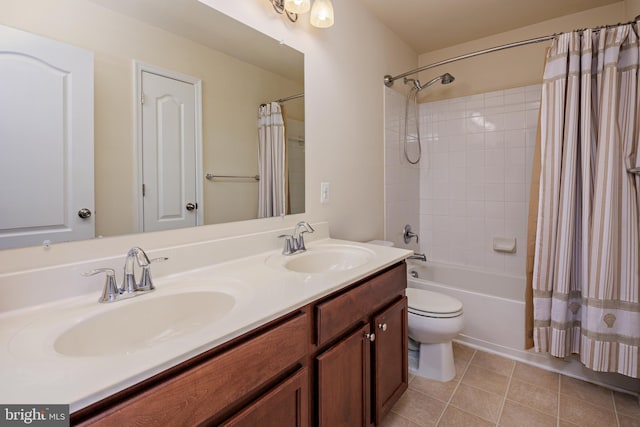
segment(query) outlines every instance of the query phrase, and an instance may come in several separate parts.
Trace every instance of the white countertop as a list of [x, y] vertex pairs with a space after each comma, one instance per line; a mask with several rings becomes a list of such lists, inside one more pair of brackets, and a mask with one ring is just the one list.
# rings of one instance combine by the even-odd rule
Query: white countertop
[[[72, 412], [78, 410], [217, 346], [373, 273], [404, 259], [413, 252], [407, 250], [329, 239], [323, 239], [308, 243], [307, 255], [336, 245], [357, 247], [366, 250], [371, 255], [366, 263], [351, 269], [327, 273], [299, 273], [288, 270], [282, 264], [304, 253], [285, 257], [278, 251], [271, 251], [154, 279], [156, 290], [147, 294], [109, 304], [98, 304], [98, 292], [7, 312], [0, 314], [0, 401], [4, 404], [69, 404]], [[66, 330], [98, 314], [148, 299], [204, 289], [221, 291], [235, 297], [235, 306], [221, 318], [192, 332], [125, 353], [119, 352], [98, 356], [72, 357], [58, 354], [53, 347], [55, 339]]]

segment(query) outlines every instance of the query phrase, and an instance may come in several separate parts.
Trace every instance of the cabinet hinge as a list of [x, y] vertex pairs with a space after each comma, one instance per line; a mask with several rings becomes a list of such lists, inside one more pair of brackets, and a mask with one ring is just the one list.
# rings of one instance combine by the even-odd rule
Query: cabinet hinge
[[140, 103], [143, 104], [145, 103], [145, 97], [144, 93], [141, 94]]
[[145, 184], [142, 184], [142, 196], [144, 197], [146, 193], [146, 189]]

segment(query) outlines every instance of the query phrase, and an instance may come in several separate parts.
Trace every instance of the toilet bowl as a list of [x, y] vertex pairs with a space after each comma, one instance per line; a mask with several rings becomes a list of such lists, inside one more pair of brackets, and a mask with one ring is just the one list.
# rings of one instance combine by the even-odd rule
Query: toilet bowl
[[408, 322], [409, 338], [419, 344], [419, 353], [417, 369], [410, 365], [410, 371], [419, 376], [440, 381], [449, 381], [455, 377], [455, 369], [452, 346], [452, 339], [461, 332], [463, 325], [463, 307], [460, 301], [447, 295], [421, 289], [407, 288], [406, 293], [408, 300]]

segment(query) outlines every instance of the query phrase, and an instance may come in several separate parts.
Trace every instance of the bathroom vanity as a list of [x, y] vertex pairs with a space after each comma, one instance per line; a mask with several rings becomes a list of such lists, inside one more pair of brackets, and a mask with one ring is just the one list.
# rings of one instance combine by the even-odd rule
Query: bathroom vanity
[[407, 300], [404, 294], [406, 283], [406, 264], [401, 262], [298, 309], [246, 334], [79, 411], [72, 415], [72, 423], [82, 425], [160, 425], [285, 426], [367, 426], [378, 424], [407, 387]]
[[284, 256], [278, 235], [288, 231], [279, 229], [186, 245], [147, 250], [150, 258], [169, 257], [168, 261], [152, 266], [155, 290], [138, 297], [104, 304], [97, 303], [104, 277], [83, 278], [80, 274], [98, 268], [118, 268], [125, 259], [123, 255], [0, 275], [0, 289], [6, 297], [0, 305], [0, 373], [3, 383], [12, 386], [0, 388], [0, 400], [4, 403], [69, 404], [73, 425], [219, 425], [238, 426], [271, 425], [370, 426], [378, 424], [407, 386], [407, 341], [406, 258], [412, 251], [330, 239], [326, 223], [318, 224], [305, 252]]

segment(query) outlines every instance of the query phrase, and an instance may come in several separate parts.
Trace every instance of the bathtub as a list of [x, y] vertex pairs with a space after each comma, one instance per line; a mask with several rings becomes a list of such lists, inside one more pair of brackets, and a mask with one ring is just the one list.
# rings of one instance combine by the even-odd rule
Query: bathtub
[[484, 271], [470, 267], [431, 262], [426, 262], [408, 260], [408, 287], [430, 290], [452, 296], [462, 301], [465, 318], [463, 332], [455, 339], [484, 348], [498, 350], [504, 347], [516, 350], [523, 350], [525, 343], [525, 278]]
[[[640, 395], [640, 381], [619, 374], [595, 372], [584, 367], [574, 355], [564, 359], [557, 359], [545, 353], [536, 353], [533, 349], [525, 350], [525, 278], [489, 272], [469, 267], [440, 263], [407, 260], [408, 287], [430, 290], [453, 296], [463, 302], [464, 320], [464, 327], [462, 332], [455, 340], [479, 349], [497, 354], [551, 371], [597, 384], [619, 391], [636, 395]], [[412, 278], [412, 272], [418, 276]]]

